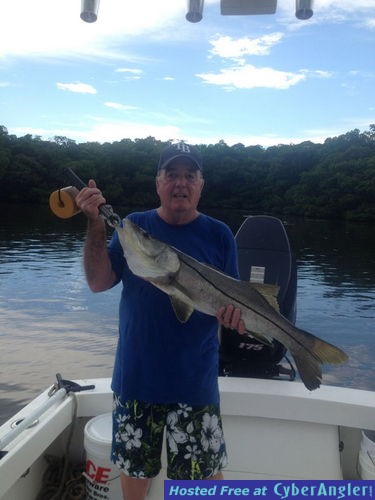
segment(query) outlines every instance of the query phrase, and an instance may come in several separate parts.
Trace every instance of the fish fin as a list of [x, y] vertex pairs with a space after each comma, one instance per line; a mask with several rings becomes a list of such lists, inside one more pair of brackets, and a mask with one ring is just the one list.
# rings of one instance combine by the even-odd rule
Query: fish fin
[[274, 309], [279, 312], [280, 309], [277, 297], [280, 287], [277, 285], [272, 284], [260, 283], [250, 282], [250, 285], [261, 294]]
[[294, 360], [296, 364], [298, 372], [303, 382], [307, 389], [311, 391], [316, 389], [320, 387], [322, 379], [322, 373], [321, 366], [319, 362], [314, 356], [310, 355], [300, 354], [302, 355], [294, 355]]
[[335, 365], [345, 363], [348, 359], [348, 357], [344, 351], [333, 345], [316, 337], [315, 336], [312, 350], [315, 356], [319, 359], [321, 363], [333, 364]]
[[321, 364], [340, 364], [345, 362], [348, 360], [348, 356], [340, 349], [335, 346], [316, 337], [310, 337], [312, 340], [312, 344], [309, 349], [293, 355], [295, 361], [301, 378], [307, 389], [314, 390], [320, 386], [322, 379], [322, 375]]
[[170, 296], [170, 300], [174, 311], [177, 318], [181, 323], [183, 323], [187, 322], [194, 310], [194, 308], [190, 305], [180, 299], [173, 296]]

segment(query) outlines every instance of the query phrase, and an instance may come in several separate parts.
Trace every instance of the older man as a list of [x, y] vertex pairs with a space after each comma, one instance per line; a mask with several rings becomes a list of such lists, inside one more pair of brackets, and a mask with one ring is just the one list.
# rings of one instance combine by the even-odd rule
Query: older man
[[[243, 334], [245, 328], [239, 310], [228, 304], [217, 312], [217, 319], [196, 311], [184, 325], [178, 321], [170, 304], [168, 296], [150, 284], [132, 274], [128, 267], [116, 231], [107, 248], [104, 222], [99, 216], [98, 207], [106, 201], [92, 179], [77, 197], [77, 204], [88, 217], [88, 230], [84, 253], [84, 264], [89, 287], [96, 292], [103, 291], [122, 281], [123, 286], [120, 307], [119, 336], [112, 382], [114, 397], [112, 459], [122, 471], [121, 480], [125, 500], [144, 500], [151, 480], [159, 473], [163, 431], [166, 427], [168, 464], [167, 476], [172, 479], [221, 479], [227, 458], [220, 414], [218, 383], [218, 322]], [[201, 155], [198, 149], [185, 143], [178, 143], [168, 147], [161, 153], [156, 176], [156, 189], [161, 202], [158, 208], [128, 215], [131, 220], [152, 235], [203, 262], [213, 266], [234, 277], [238, 277], [236, 245], [230, 229], [223, 223], [199, 212], [197, 208], [204, 184]]]

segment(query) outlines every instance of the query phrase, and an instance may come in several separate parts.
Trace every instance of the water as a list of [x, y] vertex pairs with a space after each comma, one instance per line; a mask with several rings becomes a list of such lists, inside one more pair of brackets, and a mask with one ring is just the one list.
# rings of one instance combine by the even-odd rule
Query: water
[[[0, 229], [0, 424], [45, 388], [53, 384], [56, 372], [61, 372], [64, 378], [111, 377], [117, 336], [117, 323], [120, 286], [98, 295], [88, 291], [82, 268], [82, 247], [85, 235], [85, 221], [82, 215], [66, 221], [57, 219], [45, 209], [19, 206], [7, 208], [7, 215]], [[324, 367], [324, 383], [363, 389], [375, 390], [374, 368], [375, 364], [374, 320], [375, 278], [375, 238], [373, 225], [326, 221], [313, 221], [289, 218], [284, 221], [298, 265], [297, 325], [314, 333], [344, 349], [351, 358], [344, 367]], [[243, 214], [232, 212], [213, 213], [226, 222], [236, 231], [243, 219]]]

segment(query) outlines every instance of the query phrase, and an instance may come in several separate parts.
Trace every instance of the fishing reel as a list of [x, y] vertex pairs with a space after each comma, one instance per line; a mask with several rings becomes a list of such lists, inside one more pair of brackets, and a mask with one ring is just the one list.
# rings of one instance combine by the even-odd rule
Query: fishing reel
[[[49, 200], [49, 205], [52, 212], [58, 217], [64, 219], [68, 219], [82, 212], [77, 205], [75, 200], [80, 190], [87, 186], [75, 173], [72, 169], [68, 168], [64, 171], [72, 185], [59, 189], [51, 193]], [[119, 215], [114, 212], [112, 206], [108, 204], [104, 204], [99, 207], [100, 214], [111, 228], [122, 225], [122, 221]]]

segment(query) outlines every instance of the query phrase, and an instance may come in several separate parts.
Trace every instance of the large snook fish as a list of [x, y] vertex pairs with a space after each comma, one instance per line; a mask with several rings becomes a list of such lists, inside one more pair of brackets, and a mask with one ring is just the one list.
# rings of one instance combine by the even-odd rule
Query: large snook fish
[[[154, 238], [126, 218], [122, 227], [116, 227], [128, 266], [133, 273], [151, 283], [170, 296], [172, 306], [178, 319], [183, 323], [188, 320], [194, 309], [215, 317], [218, 308], [231, 304], [241, 309], [242, 317], [248, 333], [263, 342], [269, 344], [273, 338], [281, 342], [292, 354], [303, 382], [309, 391], [319, 387], [322, 379], [321, 363], [340, 364], [347, 360], [346, 354], [338, 348], [295, 326], [280, 314], [251, 283], [234, 279], [200, 262], [165, 243]], [[279, 288], [275, 287], [274, 296]]]

